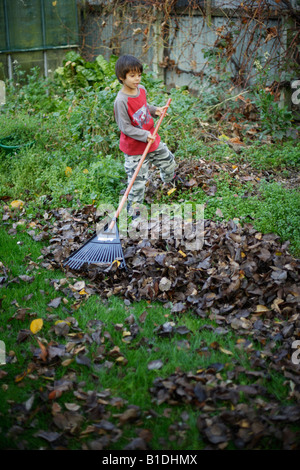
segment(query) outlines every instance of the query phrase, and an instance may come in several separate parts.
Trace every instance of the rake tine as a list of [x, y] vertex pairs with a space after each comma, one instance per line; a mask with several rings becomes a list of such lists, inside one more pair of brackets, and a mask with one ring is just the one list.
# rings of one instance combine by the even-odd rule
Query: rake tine
[[115, 260], [120, 261], [120, 267], [127, 269], [117, 228], [116, 224], [113, 231], [105, 230], [95, 235], [80, 248], [73, 253], [63, 262], [63, 266], [67, 266], [72, 269], [77, 270], [81, 268], [83, 264], [87, 263], [88, 264], [103, 265], [108, 266], [114, 262]]

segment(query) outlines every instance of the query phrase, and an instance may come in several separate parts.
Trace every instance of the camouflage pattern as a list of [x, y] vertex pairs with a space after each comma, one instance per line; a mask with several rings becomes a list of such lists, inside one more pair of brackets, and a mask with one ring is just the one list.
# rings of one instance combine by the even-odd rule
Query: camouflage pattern
[[[173, 154], [169, 150], [166, 144], [161, 142], [155, 151], [148, 153], [140, 170], [136, 178], [128, 197], [128, 209], [133, 205], [142, 204], [144, 200], [145, 188], [148, 178], [149, 163], [155, 165], [160, 171], [160, 175], [163, 182], [166, 183], [170, 182], [173, 178], [176, 164]], [[125, 170], [127, 174], [129, 183], [141, 158], [141, 155], [129, 155], [125, 154]]]

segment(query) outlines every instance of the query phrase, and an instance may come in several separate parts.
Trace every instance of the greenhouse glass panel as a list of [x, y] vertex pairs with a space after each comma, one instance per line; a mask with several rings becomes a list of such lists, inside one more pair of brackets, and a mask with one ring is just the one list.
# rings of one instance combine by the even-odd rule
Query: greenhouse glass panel
[[6, 2], [7, 13], [9, 26], [9, 34], [10, 48], [11, 50], [41, 48], [43, 45], [43, 39], [41, 26], [42, 22], [40, 0], [32, 0], [24, 2], [21, 0], [10, 0]]
[[0, 50], [5, 50], [7, 49], [6, 38], [5, 18], [4, 13], [4, 5], [2, 1], [0, 3]]
[[44, 1], [45, 21], [45, 38], [47, 47], [67, 45], [73, 45], [78, 43], [77, 7], [75, 0], [59, 0], [55, 1]]
[[10, 52], [36, 50], [44, 50], [54, 48], [60, 48], [66, 46], [73, 46], [78, 44], [78, 33], [77, 4], [76, 0], [0, 0], [0, 51], [6, 51]]

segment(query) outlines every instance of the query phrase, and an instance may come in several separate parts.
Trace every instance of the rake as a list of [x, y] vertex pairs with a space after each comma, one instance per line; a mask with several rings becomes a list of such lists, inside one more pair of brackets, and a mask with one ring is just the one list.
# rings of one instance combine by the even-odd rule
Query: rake
[[[95, 264], [101, 266], [108, 266], [115, 262], [118, 262], [118, 267], [127, 269], [121, 244], [117, 224], [117, 219], [125, 203], [129, 193], [136, 178], [154, 140], [153, 138], [147, 145], [143, 153], [136, 169], [120, 202], [114, 216], [109, 225], [107, 223], [103, 230], [96, 234], [81, 247], [73, 253], [63, 262], [63, 266], [69, 266], [71, 269], [78, 270], [85, 264]], [[163, 119], [171, 102], [171, 98], [169, 98], [166, 104], [165, 108], [158, 121], [152, 134], [154, 139], [156, 135]]]

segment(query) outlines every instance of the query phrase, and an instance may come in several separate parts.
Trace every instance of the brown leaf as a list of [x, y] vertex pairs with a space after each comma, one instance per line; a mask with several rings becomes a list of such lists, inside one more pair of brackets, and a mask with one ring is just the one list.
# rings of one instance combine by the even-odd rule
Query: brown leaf
[[124, 447], [124, 450], [147, 450], [148, 448], [146, 443], [145, 440], [139, 437], [138, 438], [134, 438], [131, 442]]
[[31, 331], [27, 329], [23, 329], [19, 330], [17, 338], [17, 343], [20, 343], [24, 341], [29, 337], [31, 336]]
[[208, 440], [213, 444], [217, 444], [221, 443], [226, 442], [228, 441], [229, 435], [228, 429], [224, 424], [220, 423], [215, 423], [205, 429], [204, 432]]
[[54, 299], [52, 299], [48, 304], [47, 303], [48, 307], [54, 308], [58, 308], [59, 304], [60, 305], [62, 298], [63, 297], [58, 297]]
[[60, 397], [61, 397], [63, 392], [60, 390], [52, 390], [48, 395], [48, 399], [50, 400], [54, 400]]
[[126, 424], [125, 423], [134, 421], [139, 418], [140, 414], [140, 408], [136, 406], [131, 406], [133, 407], [128, 408], [125, 412], [120, 415], [119, 416], [119, 420], [122, 425]]
[[47, 350], [46, 346], [37, 338], [36, 339], [40, 347], [41, 352], [40, 352], [39, 356], [41, 360], [45, 362], [47, 358], [48, 353]]

